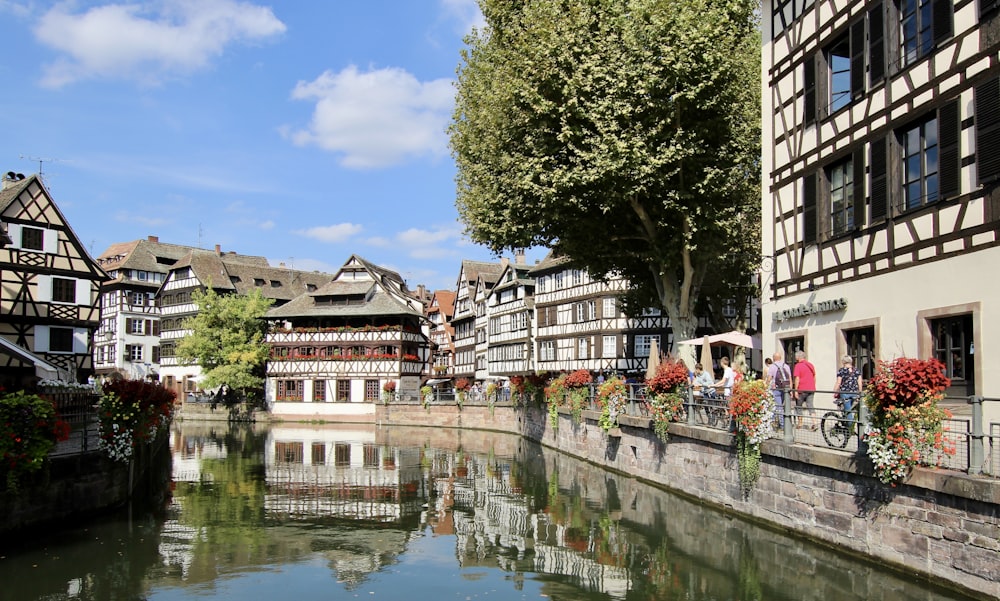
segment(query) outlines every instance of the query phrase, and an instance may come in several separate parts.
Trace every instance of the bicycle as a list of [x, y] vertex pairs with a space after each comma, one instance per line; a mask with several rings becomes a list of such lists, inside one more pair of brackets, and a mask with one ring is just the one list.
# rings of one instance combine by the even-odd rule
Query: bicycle
[[835, 401], [840, 409], [826, 412], [821, 419], [821, 430], [824, 440], [830, 447], [839, 448], [846, 448], [851, 436], [857, 435], [857, 427], [856, 408], [860, 399], [855, 396], [855, 401], [851, 409], [843, 409], [844, 403], [840, 398]]
[[[701, 423], [706, 424], [711, 427], [720, 427], [725, 424], [729, 424], [728, 405], [725, 398], [714, 392], [710, 392], [700, 396], [700, 407], [696, 406], [696, 415]], [[701, 411], [697, 410], [699, 407]]]

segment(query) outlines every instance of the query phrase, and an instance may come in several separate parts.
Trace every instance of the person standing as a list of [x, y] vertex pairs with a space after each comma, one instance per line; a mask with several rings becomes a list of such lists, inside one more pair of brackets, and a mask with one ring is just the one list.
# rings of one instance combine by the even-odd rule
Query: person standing
[[[841, 358], [841, 367], [838, 369], [834, 389], [838, 395], [839, 401], [842, 403], [845, 414], [851, 412], [858, 397], [862, 386], [862, 377], [860, 371], [854, 367], [853, 360], [848, 354]], [[849, 418], [853, 423], [854, 419], [852, 414]]]
[[735, 384], [735, 371], [730, 366], [729, 358], [724, 356], [719, 360], [723, 371], [722, 377], [719, 381], [715, 383], [716, 388], [721, 388], [725, 397], [729, 397]]
[[[803, 416], [808, 413], [811, 418], [814, 414], [814, 393], [816, 389], [816, 373], [814, 365], [806, 359], [806, 354], [802, 349], [795, 352], [796, 362], [793, 373], [794, 385], [792, 393], [795, 403], [795, 410], [797, 418], [797, 425], [803, 427]], [[808, 428], [816, 431], [817, 425], [813, 422]]]
[[775, 410], [776, 420], [778, 427], [783, 427], [785, 411], [785, 399], [788, 398], [792, 382], [791, 370], [785, 361], [783, 352], [779, 350], [775, 352], [770, 360], [767, 373], [767, 382], [773, 398], [775, 402]]

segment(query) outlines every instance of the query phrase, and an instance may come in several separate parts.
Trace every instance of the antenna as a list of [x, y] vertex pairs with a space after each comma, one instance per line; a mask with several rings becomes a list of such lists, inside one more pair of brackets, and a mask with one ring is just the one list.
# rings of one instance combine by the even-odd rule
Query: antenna
[[43, 164], [46, 162], [55, 162], [61, 159], [28, 156], [24, 155], [20, 155], [20, 159], [24, 160], [37, 161], [39, 165], [38, 170], [38, 175], [39, 179], [43, 179]]
[[199, 222], [198, 227], [197, 242], [197, 246], [198, 248], [202, 248], [202, 236], [203, 232], [201, 224]]

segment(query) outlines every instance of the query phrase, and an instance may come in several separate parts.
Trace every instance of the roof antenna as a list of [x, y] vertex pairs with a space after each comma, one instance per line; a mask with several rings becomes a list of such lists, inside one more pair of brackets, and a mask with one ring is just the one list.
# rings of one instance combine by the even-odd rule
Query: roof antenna
[[33, 161], [37, 161], [39, 165], [38, 170], [38, 175], [39, 179], [43, 179], [43, 166], [44, 162], [51, 162], [58, 161], [59, 159], [39, 157], [35, 157], [20, 155], [20, 159]]

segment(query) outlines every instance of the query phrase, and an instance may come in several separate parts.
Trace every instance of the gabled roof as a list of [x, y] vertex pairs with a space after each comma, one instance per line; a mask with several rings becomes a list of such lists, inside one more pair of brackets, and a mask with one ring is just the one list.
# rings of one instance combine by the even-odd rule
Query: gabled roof
[[[127, 269], [150, 272], [166, 273], [179, 261], [184, 258], [196, 248], [190, 246], [162, 243], [155, 239], [146, 239], [112, 244], [98, 256], [97, 261], [106, 271], [111, 271]], [[114, 281], [121, 281], [123, 277], [120, 272]]]
[[449, 290], [438, 290], [433, 292], [432, 297], [432, 301], [427, 311], [438, 311], [447, 318], [451, 318], [454, 314], [454, 308], [456, 295], [455, 291]]
[[551, 250], [542, 261], [538, 263], [529, 270], [530, 276], [535, 277], [539, 275], [565, 267], [573, 262], [569, 257], [562, 255], [557, 255]]
[[[331, 316], [354, 317], [398, 315], [423, 316], [423, 303], [407, 290], [405, 283], [397, 272], [376, 265], [356, 255], [352, 255], [329, 282], [314, 291], [299, 295], [285, 305], [271, 309], [265, 317], [272, 319]], [[335, 301], [349, 299], [360, 302], [339, 304]]]
[[[4, 216], [32, 220], [33, 216], [24, 214], [16, 209], [12, 209], [16, 200], [23, 194], [28, 194], [32, 201], [25, 203], [25, 206], [38, 207], [37, 198], [42, 195], [54, 212], [57, 221], [50, 220], [45, 224], [54, 229], [63, 231], [69, 243], [78, 255], [77, 259], [83, 263], [92, 280], [103, 282], [109, 279], [108, 275], [91, 256], [49, 193], [43, 182], [35, 173], [13, 183], [8, 181], [0, 192], [0, 219]], [[12, 216], [9, 211], [17, 214]]]
[[463, 260], [461, 264], [461, 269], [457, 283], [459, 285], [474, 286], [477, 280], [481, 278], [488, 284], [495, 283], [499, 277], [507, 261], [503, 260], [497, 263], [468, 260]]
[[271, 266], [264, 257], [241, 255], [232, 252], [220, 253], [213, 251], [198, 249], [191, 249], [170, 268], [171, 272], [188, 267], [192, 270], [193, 274], [201, 283], [218, 291], [245, 294], [259, 289], [264, 297], [282, 301], [288, 301], [300, 295], [320, 288], [328, 283], [332, 276], [328, 273], [303, 271]]

